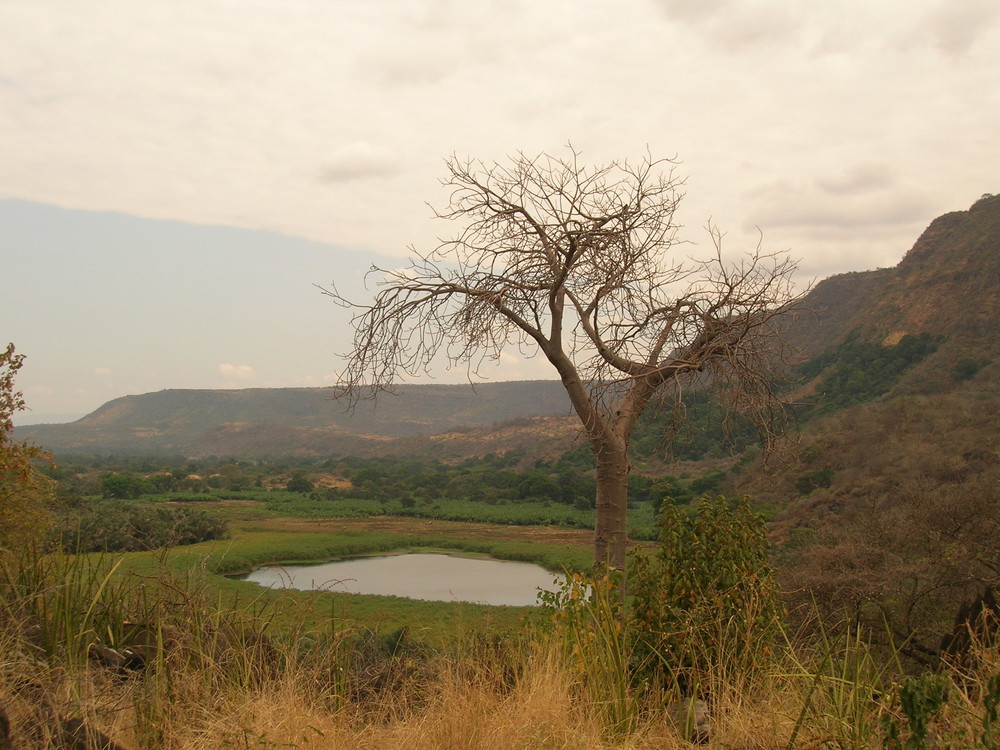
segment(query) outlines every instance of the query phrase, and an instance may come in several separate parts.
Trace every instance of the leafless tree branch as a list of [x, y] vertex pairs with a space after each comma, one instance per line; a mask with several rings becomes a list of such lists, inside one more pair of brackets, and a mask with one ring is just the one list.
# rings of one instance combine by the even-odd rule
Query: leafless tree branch
[[557, 371], [590, 440], [598, 465], [598, 561], [624, 567], [627, 446], [636, 420], [652, 401], [682, 398], [684, 378], [696, 376], [719, 391], [728, 407], [749, 415], [767, 440], [774, 432], [777, 398], [773, 388], [775, 368], [783, 362], [782, 331], [797, 299], [789, 279], [796, 265], [785, 255], [764, 252], [759, 245], [734, 264], [724, 258], [721, 232], [711, 223], [707, 229], [715, 251], [709, 259], [695, 262], [680, 256], [675, 215], [684, 187], [673, 160], [646, 158], [594, 167], [581, 166], [579, 153], [570, 147], [567, 156], [517, 154], [504, 164], [448, 158], [448, 203], [434, 215], [459, 226], [457, 233], [426, 253], [414, 251], [409, 266], [401, 270], [371, 269], [378, 290], [372, 303], [355, 305], [331, 287], [323, 292], [354, 311], [355, 340], [336, 393], [350, 405], [390, 388], [403, 376], [426, 374], [439, 356], [477, 376], [481, 366], [511, 347], [542, 353]]

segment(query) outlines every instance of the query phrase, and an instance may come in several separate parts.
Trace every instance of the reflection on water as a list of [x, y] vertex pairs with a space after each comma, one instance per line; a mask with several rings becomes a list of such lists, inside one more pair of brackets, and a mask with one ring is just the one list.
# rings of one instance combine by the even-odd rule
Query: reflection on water
[[486, 604], [524, 606], [536, 604], [538, 589], [552, 590], [558, 586], [553, 581], [562, 577], [533, 564], [517, 562], [463, 558], [440, 554], [406, 554], [335, 561], [316, 565], [262, 567], [239, 578], [269, 587], [305, 590], [318, 589], [365, 594], [392, 595], [424, 600], [447, 601], [464, 601]]

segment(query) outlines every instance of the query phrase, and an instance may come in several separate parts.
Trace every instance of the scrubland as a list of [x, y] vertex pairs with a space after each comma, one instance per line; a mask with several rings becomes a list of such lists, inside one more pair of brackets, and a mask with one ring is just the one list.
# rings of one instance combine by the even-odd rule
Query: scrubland
[[[868, 633], [816, 622], [790, 633], [780, 610], [769, 610], [769, 581], [741, 589], [696, 582], [710, 607], [684, 607], [681, 588], [637, 631], [634, 611], [626, 611], [612, 584], [578, 575], [533, 614], [499, 629], [466, 608], [434, 638], [407, 628], [375, 629], [320, 616], [309, 598], [228, 597], [205, 567], [157, 565], [125, 571], [119, 558], [49, 554], [24, 550], [5, 554], [0, 582], [0, 704], [10, 720], [10, 740], [17, 749], [65, 746], [65, 730], [75, 718], [124, 748], [668, 748], [702, 745], [720, 748], [997, 748], [1000, 657], [997, 646], [974, 635], [970, 648], [932, 671], [918, 669]], [[742, 618], [726, 609], [736, 601]]]

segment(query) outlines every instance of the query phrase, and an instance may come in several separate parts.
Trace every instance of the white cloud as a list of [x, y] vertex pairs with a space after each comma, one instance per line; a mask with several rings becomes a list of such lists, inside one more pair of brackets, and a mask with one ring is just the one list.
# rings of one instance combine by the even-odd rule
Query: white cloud
[[836, 195], [865, 193], [893, 187], [893, 176], [891, 168], [885, 163], [865, 163], [849, 167], [840, 174], [830, 175], [820, 175], [815, 180], [815, 184], [823, 190]]
[[918, 23], [907, 40], [910, 44], [928, 41], [939, 50], [952, 57], [957, 58], [966, 55], [989, 30], [991, 26], [995, 27], [1000, 19], [1000, 8], [994, 0], [944, 0]]
[[758, 3], [751, 7], [747, 4], [730, 0], [659, 0], [659, 4], [669, 20], [693, 28], [705, 38], [710, 44], [727, 53], [740, 51], [756, 47], [767, 47], [772, 54], [783, 42], [793, 41], [800, 28], [799, 22], [788, 13], [788, 4]]
[[106, 376], [112, 374], [112, 370], [106, 367], [98, 367], [94, 369], [94, 375]]
[[921, 220], [927, 215], [928, 201], [922, 191], [897, 181], [885, 164], [865, 163], [852, 166], [833, 174], [821, 174], [811, 181], [783, 180], [760, 186], [746, 193], [745, 197], [755, 204], [747, 226], [771, 227], [808, 227], [821, 228], [836, 227], [868, 230], [872, 227], [905, 224]]
[[234, 365], [227, 363], [218, 365], [217, 373], [228, 380], [248, 381], [256, 378], [256, 373], [254, 368], [248, 365]]
[[729, 7], [730, 3], [726, 0], [659, 0], [659, 4], [667, 15], [672, 19], [683, 21], [702, 21], [723, 11]]
[[366, 142], [357, 142], [341, 148], [324, 161], [320, 169], [320, 181], [325, 182], [346, 182], [364, 178], [388, 175], [398, 171], [400, 167], [399, 163], [385, 150]]

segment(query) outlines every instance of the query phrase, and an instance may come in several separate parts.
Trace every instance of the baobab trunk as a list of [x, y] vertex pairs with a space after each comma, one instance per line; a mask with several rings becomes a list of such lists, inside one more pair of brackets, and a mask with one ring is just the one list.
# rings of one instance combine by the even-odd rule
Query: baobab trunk
[[604, 566], [624, 572], [626, 568], [627, 530], [627, 511], [629, 464], [626, 452], [610, 449], [605, 446], [597, 455], [596, 468], [596, 483], [597, 487], [595, 529], [595, 566]]

